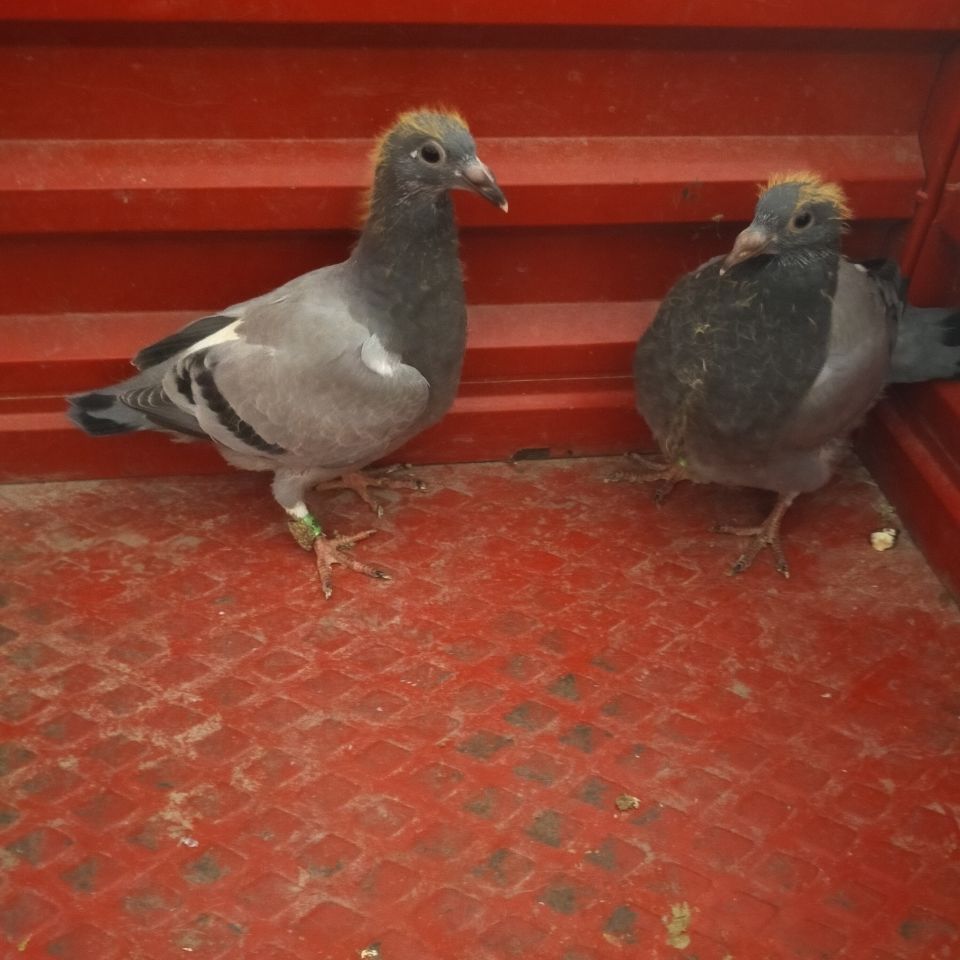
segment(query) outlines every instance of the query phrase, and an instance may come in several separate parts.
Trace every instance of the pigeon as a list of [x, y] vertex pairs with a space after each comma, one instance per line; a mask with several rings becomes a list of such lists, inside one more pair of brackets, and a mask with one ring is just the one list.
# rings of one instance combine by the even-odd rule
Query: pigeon
[[761, 190], [752, 223], [738, 235], [729, 254], [712, 259], [679, 280], [665, 296], [652, 324], [637, 344], [633, 368], [637, 407], [652, 429], [665, 462], [643, 461], [639, 472], [609, 479], [659, 482], [658, 503], [680, 479], [761, 488], [777, 493], [776, 505], [759, 527], [720, 526], [716, 530], [750, 539], [730, 572], [743, 573], [765, 548], [771, 551], [776, 571], [788, 578], [790, 570], [780, 545], [780, 524], [795, 497], [822, 487], [831, 476], [851, 434], [890, 382], [912, 382], [960, 375], [960, 311], [909, 307], [897, 265], [883, 260], [857, 264], [840, 255], [840, 240], [851, 211], [841, 188], [810, 172], [774, 175]]
[[228, 463], [243, 469], [273, 472], [272, 492], [300, 546], [313, 550], [324, 595], [332, 595], [331, 568], [335, 563], [375, 578], [390, 579], [385, 572], [346, 556], [343, 552], [375, 532], [328, 538], [304, 501], [307, 491], [341, 477], [345, 486], [362, 491], [365, 484], [358, 472], [442, 418], [455, 399], [467, 337], [465, 299], [451, 189], [467, 189], [507, 211], [508, 203], [491, 170], [478, 159], [476, 145], [464, 120], [453, 111], [421, 109], [401, 114], [376, 143], [372, 186], [362, 233], [348, 260], [301, 275], [272, 291], [201, 318], [138, 353], [132, 360], [139, 372], [118, 384], [68, 397], [70, 419], [89, 434], [101, 436], [144, 430], [166, 431], [181, 437], [210, 439]]

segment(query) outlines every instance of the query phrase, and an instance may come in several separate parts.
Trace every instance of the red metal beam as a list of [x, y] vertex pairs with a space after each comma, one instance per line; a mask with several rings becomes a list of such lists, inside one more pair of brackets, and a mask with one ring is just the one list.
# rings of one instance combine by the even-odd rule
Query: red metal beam
[[[927, 171], [924, 187], [917, 195], [917, 208], [905, 238], [900, 260], [904, 276], [913, 277], [930, 230], [942, 202], [950, 171], [960, 148], [960, 98], [956, 95], [960, 87], [960, 47], [945, 57], [931, 96], [930, 103], [920, 131], [920, 142]], [[916, 287], [912, 295], [917, 296]]]
[[[960, 595], [960, 549], [956, 548], [960, 534], [960, 383], [924, 383], [896, 388], [871, 417], [857, 445], [861, 455], [936, 570]], [[927, 183], [905, 243], [902, 262], [905, 272], [911, 276], [910, 299], [921, 305], [960, 305], [960, 140], [960, 48], [955, 49], [944, 61], [919, 133], [927, 168]]]
[[160, 22], [195, 21], [277, 23], [391, 23], [558, 24], [679, 27], [752, 27], [893, 30], [960, 30], [960, 11], [952, 0], [926, 0], [921, 4], [905, 4], [897, 0], [876, 0], [867, 6], [858, 0], [768, 0], [761, 4], [736, 4], [721, 0], [702, 0], [695, 4], [639, 4], [634, 0], [607, 0], [603, 3], [584, 4], [581, 0], [553, 0], [548, 4], [519, 4], [511, 0], [409, 0], [403, 4], [390, 0], [317, 2], [310, 0], [141, 0], [136, 5], [120, 0], [7, 0], [0, 12], [0, 19]]

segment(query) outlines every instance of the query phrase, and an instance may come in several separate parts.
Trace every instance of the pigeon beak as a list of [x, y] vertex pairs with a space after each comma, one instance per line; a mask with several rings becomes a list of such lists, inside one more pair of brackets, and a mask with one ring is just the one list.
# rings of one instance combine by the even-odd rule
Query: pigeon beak
[[731, 251], [724, 260], [719, 272], [722, 275], [735, 265], [764, 253], [775, 253], [775, 237], [762, 227], [751, 224], [738, 235]]
[[488, 167], [477, 158], [473, 158], [462, 167], [460, 171], [467, 187], [473, 190], [504, 211], [508, 212], [508, 201], [497, 184], [493, 174]]

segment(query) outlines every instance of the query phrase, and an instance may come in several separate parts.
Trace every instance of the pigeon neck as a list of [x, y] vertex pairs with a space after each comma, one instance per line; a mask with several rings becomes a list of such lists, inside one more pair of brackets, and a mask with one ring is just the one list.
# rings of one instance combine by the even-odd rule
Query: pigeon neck
[[421, 192], [405, 193], [395, 185], [382, 183], [379, 176], [372, 194], [369, 213], [363, 232], [351, 258], [361, 273], [374, 283], [381, 277], [407, 276], [423, 280], [434, 271], [448, 269], [448, 259], [457, 257], [457, 236], [452, 202], [447, 192], [437, 196]]
[[466, 340], [466, 312], [453, 204], [448, 194], [406, 193], [396, 184], [385, 190], [382, 177], [377, 177], [366, 225], [349, 262], [355, 288], [370, 311], [364, 322], [377, 334], [385, 348], [401, 357], [404, 363], [416, 369], [430, 383], [430, 397], [420, 426], [434, 422], [446, 411], [455, 396]]
[[790, 268], [824, 265], [839, 259], [839, 249], [831, 246], [807, 246], [783, 251], [776, 256], [775, 260], [779, 266]]

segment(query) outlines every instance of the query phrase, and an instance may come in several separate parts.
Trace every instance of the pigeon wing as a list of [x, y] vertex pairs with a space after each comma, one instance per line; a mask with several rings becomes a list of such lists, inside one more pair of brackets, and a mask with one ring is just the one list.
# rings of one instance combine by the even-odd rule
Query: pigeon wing
[[826, 355], [822, 368], [788, 423], [780, 439], [783, 444], [811, 449], [844, 437], [854, 428], [877, 399], [888, 379], [892, 346], [899, 304], [895, 291], [862, 266], [841, 259], [836, 290], [831, 307], [830, 330]]
[[220, 444], [239, 453], [275, 457], [286, 466], [346, 468], [371, 462], [412, 435], [428, 401], [429, 385], [422, 375], [385, 347], [378, 335], [362, 320], [363, 306], [347, 302], [334, 273], [325, 284], [309, 277], [272, 299], [260, 298], [246, 306], [232, 336], [182, 355], [164, 377], [163, 391], [195, 418], [205, 433]]

